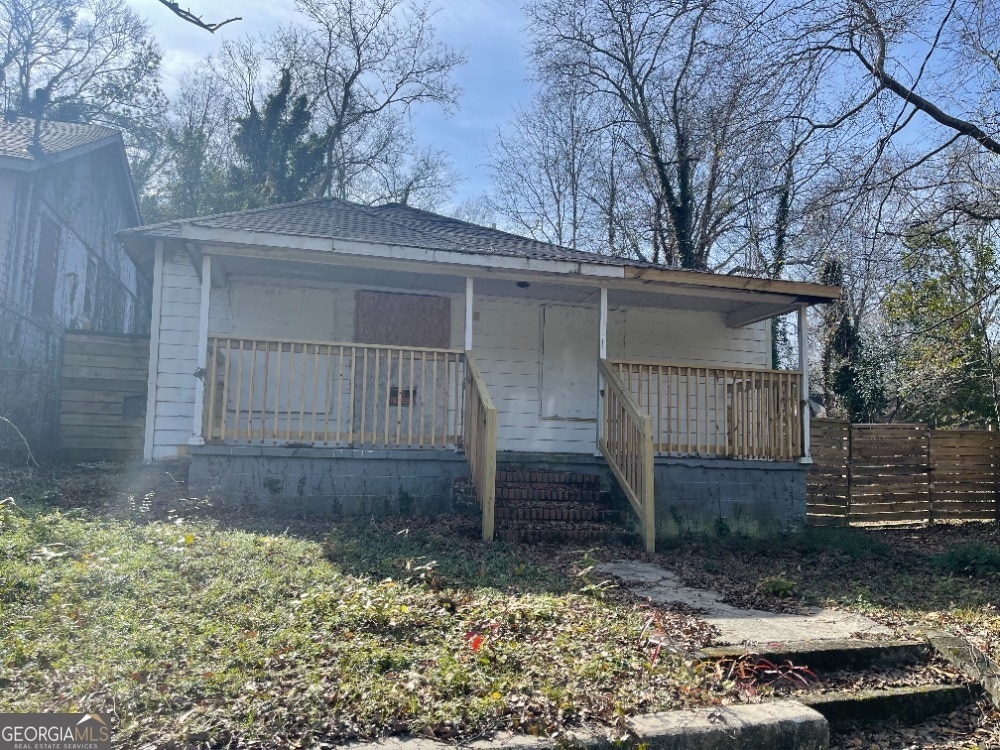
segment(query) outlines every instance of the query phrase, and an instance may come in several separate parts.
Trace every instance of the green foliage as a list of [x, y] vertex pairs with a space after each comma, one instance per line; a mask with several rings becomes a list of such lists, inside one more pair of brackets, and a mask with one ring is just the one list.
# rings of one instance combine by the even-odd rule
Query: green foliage
[[949, 547], [943, 552], [933, 558], [933, 562], [938, 568], [957, 575], [967, 575], [973, 577], [982, 577], [1000, 575], [1000, 548], [990, 546], [980, 542], [972, 542]]
[[[822, 364], [823, 372], [823, 386], [828, 398], [828, 406], [833, 413], [842, 412], [851, 422], [874, 422], [880, 419], [887, 405], [883, 369], [881, 357], [869, 346], [858, 330], [846, 300], [842, 299], [824, 311]], [[839, 259], [829, 258], [822, 264], [819, 277], [823, 283], [840, 286], [845, 282], [843, 266]]]
[[904, 277], [887, 295], [884, 306], [892, 333], [890, 339], [897, 342], [893, 380], [901, 418], [945, 426], [959, 424], [996, 424], [995, 371], [992, 354], [996, 309], [996, 289], [1000, 281], [1000, 270], [994, 246], [970, 236], [959, 237], [922, 228], [906, 238], [908, 254], [903, 266]]
[[758, 586], [758, 590], [762, 593], [781, 598], [786, 598], [795, 596], [798, 591], [798, 584], [781, 576], [769, 576], [761, 580]]
[[174, 129], [168, 130], [165, 136], [166, 147], [171, 156], [171, 173], [160, 195], [143, 197], [143, 214], [147, 221], [151, 222], [224, 212], [232, 208], [229, 193], [227, 168], [219, 163], [212, 147], [209, 132], [202, 123], [187, 122]]
[[322, 171], [324, 144], [322, 137], [310, 132], [312, 113], [306, 95], [292, 96], [292, 73], [287, 69], [282, 72], [277, 90], [268, 96], [260, 110], [251, 102], [248, 114], [239, 119], [234, 141], [240, 162], [231, 169], [230, 186], [242, 208], [251, 208], [300, 200], [307, 196]]

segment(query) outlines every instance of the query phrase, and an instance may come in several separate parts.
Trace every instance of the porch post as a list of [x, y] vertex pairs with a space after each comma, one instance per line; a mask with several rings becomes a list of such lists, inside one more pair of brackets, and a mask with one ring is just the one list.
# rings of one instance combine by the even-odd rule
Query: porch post
[[207, 374], [207, 343], [209, 331], [209, 322], [211, 279], [211, 257], [207, 254], [202, 254], [201, 287], [197, 364], [197, 374], [195, 386], [195, 398], [192, 435], [188, 442], [189, 445], [204, 445], [203, 424], [205, 389]]
[[[600, 290], [599, 317], [599, 360], [607, 359], [607, 337], [608, 305], [607, 288], [602, 286]], [[604, 429], [603, 418], [604, 388], [605, 387], [603, 375], [598, 366], [598, 389], [596, 429], [597, 453], [600, 454], [600, 444]]]
[[465, 307], [465, 318], [464, 347], [466, 351], [471, 351], [473, 346], [473, 312], [474, 290], [474, 281], [472, 277], [466, 277]]
[[798, 309], [799, 364], [801, 375], [800, 397], [801, 403], [802, 455], [798, 462], [805, 464], [812, 464], [810, 438], [810, 409], [809, 396], [810, 392], [808, 362], [808, 305], [802, 304]]

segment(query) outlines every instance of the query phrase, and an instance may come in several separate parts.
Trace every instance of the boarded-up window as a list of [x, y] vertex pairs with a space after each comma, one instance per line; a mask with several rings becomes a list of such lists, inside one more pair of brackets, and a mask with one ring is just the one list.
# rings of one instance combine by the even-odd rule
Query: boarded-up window
[[58, 227], [52, 222], [46, 219], [42, 219], [40, 227], [32, 306], [34, 314], [41, 315], [50, 315], [53, 310], [54, 299], [58, 267], [58, 242], [59, 236]]
[[359, 291], [357, 295], [356, 316], [356, 342], [361, 343], [436, 348], [450, 348], [451, 326], [450, 298], [445, 297]]

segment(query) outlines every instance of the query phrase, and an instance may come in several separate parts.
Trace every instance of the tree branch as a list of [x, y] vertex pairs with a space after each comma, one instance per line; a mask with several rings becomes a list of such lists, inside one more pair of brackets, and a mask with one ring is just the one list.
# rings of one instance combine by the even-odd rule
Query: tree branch
[[158, 0], [158, 2], [167, 8], [173, 13], [185, 21], [195, 26], [213, 33], [224, 26], [230, 23], [243, 20], [242, 17], [233, 17], [217, 23], [212, 23], [204, 21], [201, 17], [194, 14], [188, 9], [184, 9], [180, 7], [179, 3], [171, 0]]

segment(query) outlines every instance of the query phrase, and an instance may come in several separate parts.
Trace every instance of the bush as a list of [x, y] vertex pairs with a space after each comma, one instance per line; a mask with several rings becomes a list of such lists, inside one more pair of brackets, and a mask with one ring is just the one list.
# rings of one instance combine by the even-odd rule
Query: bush
[[974, 577], [983, 577], [1000, 574], [1000, 549], [978, 542], [972, 542], [950, 547], [944, 552], [934, 557], [932, 561], [936, 567], [952, 574], [967, 575]]
[[770, 576], [760, 581], [757, 588], [762, 593], [781, 598], [792, 597], [796, 595], [797, 591], [797, 583], [780, 576]]

